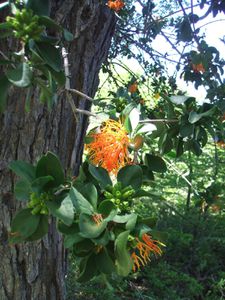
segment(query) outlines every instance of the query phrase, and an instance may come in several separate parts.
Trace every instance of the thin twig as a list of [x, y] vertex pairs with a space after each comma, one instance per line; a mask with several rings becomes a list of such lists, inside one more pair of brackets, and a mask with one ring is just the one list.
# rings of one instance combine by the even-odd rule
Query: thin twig
[[81, 96], [87, 100], [91, 101], [92, 102], [95, 100], [82, 92], [78, 91], [79, 90], [69, 88], [69, 89], [66, 90], [72, 93], [74, 93], [80, 96]]
[[90, 112], [90, 111], [79, 109], [76, 108], [76, 112], [89, 116], [91, 116], [97, 118], [99, 117], [95, 114]]
[[225, 20], [225, 19], [217, 19], [219, 20], [214, 20], [206, 23], [198, 27], [197, 30], [201, 30], [200, 29], [213, 23], [220, 22], [224, 22]]
[[76, 119], [76, 113], [80, 113], [89, 116], [97, 117], [97, 115], [86, 110], [78, 109], [75, 105], [72, 97], [70, 93], [69, 95], [69, 92], [75, 93], [81, 96], [90, 101], [92, 101], [94, 100], [85, 94], [75, 89], [71, 89], [70, 84], [70, 74], [69, 67], [68, 54], [65, 48], [63, 46], [62, 50], [62, 54], [64, 61], [64, 66], [65, 74], [66, 78], [65, 89], [67, 93], [67, 97], [69, 101], [71, 108]]
[[148, 119], [146, 120], [142, 120], [138, 122], [141, 123], [155, 123], [159, 122], [172, 123], [180, 121], [177, 119]]
[[62, 50], [62, 54], [64, 62], [64, 67], [66, 79], [65, 88], [66, 90], [70, 89], [70, 76], [69, 67], [68, 54], [65, 48], [63, 46]]
[[178, 176], [182, 176], [180, 177], [185, 180], [185, 181], [188, 185], [188, 186], [192, 187], [193, 192], [198, 196], [199, 196], [199, 195], [198, 191], [194, 188], [192, 184], [180, 171], [175, 168], [174, 164], [172, 164], [169, 160], [164, 157], [164, 160], [169, 164], [169, 168], [173, 169], [178, 175]]
[[[179, 13], [182, 12], [182, 9], [180, 9], [174, 12], [172, 12], [167, 15], [163, 16], [158, 19], [158, 21], [161, 21], [171, 16]], [[187, 7], [185, 7], [185, 10], [191, 9], [191, 6]], [[200, 6], [200, 4], [195, 4], [194, 7]]]

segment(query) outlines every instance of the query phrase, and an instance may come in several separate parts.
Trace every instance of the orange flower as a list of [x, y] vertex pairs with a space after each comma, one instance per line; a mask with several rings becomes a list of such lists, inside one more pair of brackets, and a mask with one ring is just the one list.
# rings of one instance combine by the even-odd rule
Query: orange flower
[[136, 251], [131, 254], [131, 257], [133, 261], [133, 271], [135, 272], [140, 269], [141, 266], [145, 266], [150, 261], [150, 256], [151, 252], [155, 254], [156, 255], [160, 255], [162, 254], [162, 250], [160, 248], [157, 244], [159, 244], [163, 246], [166, 246], [160, 242], [156, 240], [154, 240], [147, 234], [143, 234], [142, 237], [142, 241], [141, 241], [137, 238], [136, 237], [137, 243], [135, 247]]
[[215, 143], [221, 148], [225, 148], [225, 142], [222, 140], [219, 141]]
[[100, 225], [102, 223], [103, 219], [102, 214], [94, 214], [93, 216], [92, 214], [93, 221], [98, 225]]
[[222, 118], [222, 122], [225, 121], [225, 114], [223, 114]]
[[109, 0], [107, 4], [109, 8], [117, 12], [122, 9], [125, 5], [123, 1], [121, 0], [114, 0], [116, 1], [112, 0]]
[[205, 71], [205, 69], [202, 63], [198, 63], [200, 64], [192, 64], [192, 68], [194, 72], [199, 73], [200, 72], [204, 73]]
[[221, 207], [219, 205], [213, 204], [211, 207], [212, 212], [216, 213], [220, 211], [221, 209]]
[[135, 82], [129, 86], [128, 89], [128, 90], [131, 94], [136, 92], [138, 87], [137, 82]]
[[95, 165], [100, 166], [104, 168], [110, 172], [116, 173], [122, 167], [129, 163], [128, 151], [129, 139], [127, 132], [122, 124], [123, 123], [110, 119], [105, 122], [100, 129], [100, 133], [93, 133], [89, 136], [93, 138], [92, 142], [86, 145], [86, 149], [88, 153], [90, 161]]

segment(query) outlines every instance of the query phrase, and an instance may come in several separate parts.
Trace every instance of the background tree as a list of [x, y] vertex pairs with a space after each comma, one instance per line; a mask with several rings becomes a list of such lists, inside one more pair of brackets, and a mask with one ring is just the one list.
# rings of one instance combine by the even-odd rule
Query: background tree
[[[15, 179], [8, 168], [9, 162], [16, 159], [25, 159], [33, 163], [42, 153], [51, 150], [58, 154], [65, 170], [71, 170], [72, 174], [77, 174], [81, 159], [83, 147], [83, 141], [88, 121], [86, 115], [78, 114], [76, 120], [63, 90], [62, 89], [60, 95], [52, 110], [48, 110], [47, 106], [39, 103], [40, 89], [33, 88], [31, 92], [30, 108], [29, 112], [25, 112], [27, 90], [11, 87], [7, 103], [7, 108], [0, 116], [0, 183], [1, 187], [0, 206], [0, 257], [1, 261], [0, 268], [0, 299], [64, 299], [65, 294], [64, 283], [64, 278], [66, 270], [66, 254], [62, 244], [62, 240], [52, 225], [48, 235], [43, 240], [33, 244], [14, 245], [8, 246], [8, 234], [12, 216], [19, 205], [14, 201], [13, 192]], [[74, 36], [74, 40], [68, 44], [68, 54], [71, 76], [71, 87], [83, 92], [93, 97], [98, 86], [98, 74], [102, 63], [106, 57], [115, 25], [115, 18], [112, 12], [105, 6], [101, 5], [98, 0], [88, 1], [72, 1], [50, 1], [49, 8], [50, 14], [58, 23], [71, 31]], [[5, 58], [4, 53], [10, 56], [10, 51], [21, 51], [21, 44], [15, 42], [12, 37], [2, 39], [0, 43], [1, 55]], [[73, 100], [77, 108], [89, 110], [90, 104], [82, 97], [73, 95]], [[45, 9], [48, 1], [37, 1], [37, 6]], [[7, 8], [0, 11], [2, 23], [8, 12]]]

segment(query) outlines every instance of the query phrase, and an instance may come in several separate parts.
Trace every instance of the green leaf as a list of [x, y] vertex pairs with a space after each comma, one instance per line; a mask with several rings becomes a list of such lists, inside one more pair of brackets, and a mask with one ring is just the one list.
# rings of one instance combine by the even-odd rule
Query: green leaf
[[118, 215], [117, 215], [113, 218], [113, 222], [120, 223], [126, 223], [130, 221], [136, 217], [136, 214], [131, 213], [133, 214]]
[[122, 116], [125, 117], [129, 115], [132, 110], [136, 107], [136, 104], [134, 103], [129, 103], [124, 109], [122, 112]]
[[26, 181], [32, 182], [35, 178], [36, 177], [35, 174], [36, 168], [32, 165], [24, 161], [18, 160], [17, 161], [13, 161], [9, 164], [9, 168], [18, 176], [23, 179], [28, 180]]
[[51, 176], [54, 178], [54, 181], [49, 182], [49, 187], [58, 187], [59, 185], [64, 183], [64, 173], [60, 162], [57, 156], [51, 152], [47, 152], [47, 154], [41, 157], [37, 164], [36, 169], [36, 177]]
[[192, 124], [186, 124], [180, 127], [180, 133], [181, 137], [187, 137], [191, 136], [194, 132], [194, 125]]
[[93, 254], [88, 257], [89, 258], [84, 258], [83, 261], [82, 268], [79, 269], [81, 269], [79, 277], [77, 279], [78, 282], [86, 282], [93, 278], [93, 277], [97, 275], [97, 266], [95, 262], [95, 255]]
[[113, 220], [116, 215], [117, 215], [118, 211], [117, 209], [113, 209], [115, 210], [111, 210], [111, 211], [107, 217], [105, 219], [106, 222], [109, 222]]
[[16, 183], [14, 190], [15, 197], [19, 200], [28, 200], [32, 191], [30, 182], [24, 179], [20, 180]]
[[200, 156], [202, 154], [202, 150], [200, 145], [199, 142], [195, 141], [193, 141], [191, 151], [192, 149], [192, 151], [195, 155]]
[[165, 172], [167, 171], [167, 167], [165, 162], [161, 157], [149, 154], [146, 154], [145, 157], [145, 162], [148, 167], [151, 171], [158, 172]]
[[133, 212], [130, 216], [130, 217], [127, 222], [125, 228], [127, 229], [125, 230], [129, 230], [132, 231], [135, 227], [137, 220], [137, 215], [134, 213]]
[[129, 230], [121, 233], [120, 233], [115, 241], [115, 249], [116, 263], [116, 267], [118, 275], [123, 276], [127, 276], [131, 271], [133, 262], [132, 264], [132, 262], [130, 254], [127, 248], [127, 243], [130, 232]]
[[119, 170], [117, 177], [117, 181], [122, 183], [122, 187], [125, 187], [131, 185], [134, 189], [138, 189], [141, 187], [142, 183], [142, 179], [143, 173], [141, 167], [136, 165], [129, 165], [131, 166], [126, 166]]
[[197, 112], [191, 111], [189, 114], [189, 116], [188, 121], [192, 124], [196, 123], [198, 121], [202, 118], [202, 115], [200, 114], [195, 113]]
[[65, 40], [70, 42], [74, 40], [74, 35], [66, 29], [64, 29], [63, 32]]
[[57, 72], [59, 72], [62, 70], [61, 57], [58, 47], [57, 49], [55, 46], [48, 43], [42, 42], [36, 42], [35, 45], [35, 47], [37, 51], [41, 57], [45, 62], [48, 65], [54, 70]]
[[84, 198], [88, 200], [91, 205], [92, 205], [95, 210], [97, 209], [97, 205], [98, 195], [97, 190], [94, 184], [89, 182], [89, 183], [86, 184], [82, 186], [83, 187], [79, 189], [79, 191], [84, 197]]
[[177, 105], [183, 104], [189, 97], [184, 95], [174, 95], [170, 96], [170, 98], [171, 102]]
[[49, 16], [50, 12], [50, 1], [48, 0], [25, 0], [25, 4], [26, 8], [32, 9], [34, 13], [34, 14], [39, 15], [44, 15]]
[[59, 202], [55, 201], [46, 201], [46, 204], [51, 213], [56, 217], [63, 221], [66, 225], [70, 226], [73, 223], [74, 219], [74, 209], [73, 202], [71, 199], [70, 195], [67, 195], [63, 200]]
[[46, 215], [40, 215], [40, 218], [38, 226], [35, 232], [25, 240], [29, 241], [35, 241], [40, 239], [45, 236], [48, 232], [48, 216]]
[[7, 72], [6, 75], [9, 81], [13, 84], [18, 87], [28, 87], [31, 83], [32, 78], [32, 74], [33, 74], [28, 64], [24, 62], [23, 63], [18, 65], [16, 69], [12, 69]]
[[184, 143], [182, 139], [180, 137], [177, 142], [176, 149], [176, 156], [177, 158], [181, 156], [184, 152]]
[[82, 236], [86, 238], [97, 238], [105, 229], [107, 225], [107, 222], [104, 220], [98, 224], [94, 221], [92, 216], [85, 214], [81, 214], [79, 220], [79, 224], [81, 235]]
[[62, 31], [63, 28], [52, 19], [50, 17], [42, 15], [41, 17], [40, 15], [38, 22], [40, 25], [44, 25], [45, 27], [49, 29], [53, 29], [58, 31]]
[[113, 261], [109, 255], [107, 249], [105, 248], [103, 248], [96, 256], [95, 258], [96, 264], [98, 267], [99, 271], [105, 274], [110, 274], [114, 272], [115, 272], [115, 266]]
[[140, 134], [141, 133], [150, 134], [154, 131], [158, 130], [157, 129], [156, 125], [152, 124], [142, 124], [138, 125], [138, 126], [136, 130], [136, 132]]
[[47, 67], [51, 74], [53, 79], [56, 81], [59, 86], [64, 86], [66, 81], [66, 77], [64, 71], [57, 72], [54, 70], [49, 66], [47, 66]]
[[76, 244], [76, 245], [73, 250], [73, 251], [76, 256], [81, 256], [79, 257], [86, 256], [94, 249], [95, 245], [90, 239], [83, 239], [83, 240], [77, 243]]
[[78, 234], [80, 233], [72, 233], [74, 234], [67, 235], [65, 236], [64, 241], [64, 247], [66, 248], [70, 248], [75, 244], [76, 244], [84, 239]]
[[73, 223], [69, 226], [68, 226], [60, 220], [58, 220], [57, 225], [57, 230], [61, 233], [65, 235], [71, 235], [75, 233], [78, 233], [79, 231], [79, 227], [77, 223]]
[[215, 113], [217, 109], [216, 106], [215, 106], [210, 109], [204, 112], [199, 114], [193, 111], [190, 112], [189, 115], [188, 121], [192, 124], [196, 123], [198, 121], [203, 117], [206, 117], [211, 116]]
[[70, 189], [70, 193], [69, 193], [72, 200], [73, 204], [75, 208], [78, 213], [84, 213], [90, 215], [92, 215], [94, 211], [93, 207], [90, 202], [86, 199], [84, 198], [82, 194], [78, 192], [78, 190], [73, 187]]
[[145, 165], [141, 165], [142, 170], [143, 174], [143, 183], [150, 183], [148, 182], [154, 181], [154, 175], [152, 171], [146, 166]]
[[[35, 215], [31, 214], [31, 209], [24, 209], [22, 210], [16, 214], [12, 221], [11, 228], [11, 233], [18, 233], [18, 235], [25, 239], [32, 235], [37, 229], [40, 219], [40, 215]], [[13, 242], [13, 234], [11, 239], [10, 237], [10, 241]]]
[[113, 232], [109, 232], [109, 229], [108, 231], [106, 227], [106, 230], [98, 237], [94, 239], [92, 238], [93, 243], [96, 245], [106, 246], [109, 242], [111, 239], [112, 241], [111, 234]]
[[131, 125], [131, 131], [129, 131], [129, 133], [135, 130], [139, 122], [140, 116], [140, 111], [136, 108], [135, 108], [130, 112], [129, 117]]
[[108, 173], [104, 168], [100, 167], [96, 167], [90, 164], [88, 169], [92, 176], [98, 181], [100, 186], [104, 189], [107, 185], [112, 185], [112, 182]]
[[160, 152], [162, 155], [166, 153], [170, 152], [173, 147], [173, 143], [172, 140], [166, 132], [164, 133], [160, 136], [158, 143], [158, 146], [160, 150]]
[[124, 124], [123, 125], [127, 132], [130, 134], [132, 133], [132, 126], [131, 121], [129, 116], [126, 116], [124, 122]]
[[116, 206], [115, 205], [112, 201], [109, 200], [105, 200], [103, 201], [99, 204], [98, 211], [101, 214], [105, 217], [106, 217], [112, 212], [110, 211], [116, 210]]
[[165, 105], [165, 110], [167, 113], [167, 117], [170, 118], [176, 118], [176, 114], [174, 105], [171, 101], [170, 97], [169, 97], [166, 95], [162, 93], [163, 94], [160, 94], [162, 98], [166, 100]]
[[48, 182], [52, 181], [55, 179], [51, 176], [42, 176], [44, 177], [39, 177], [34, 180], [31, 184], [32, 190], [38, 193], [41, 193]]

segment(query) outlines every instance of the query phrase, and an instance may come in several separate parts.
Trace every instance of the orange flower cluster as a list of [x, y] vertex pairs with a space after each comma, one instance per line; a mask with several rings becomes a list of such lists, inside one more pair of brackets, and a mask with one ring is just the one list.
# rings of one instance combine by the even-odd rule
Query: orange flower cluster
[[126, 131], [121, 122], [116, 121], [114, 120], [110, 119], [105, 122], [100, 129], [100, 133], [93, 133], [89, 136], [93, 138], [93, 141], [85, 146], [88, 153], [90, 161], [96, 166], [100, 166], [104, 168], [110, 172], [116, 173], [122, 167], [129, 163], [129, 157], [128, 146], [130, 142], [127, 131]]
[[194, 72], [199, 73], [200, 72], [204, 73], [205, 71], [205, 69], [202, 63], [198, 63], [200, 64], [192, 64], [192, 68]]
[[107, 5], [108, 5], [109, 8], [117, 12], [122, 9], [125, 5], [123, 1], [121, 0], [109, 0]]
[[133, 271], [135, 272], [140, 269], [141, 265], [144, 266], [150, 261], [150, 254], [151, 252], [155, 254], [156, 255], [160, 255], [162, 254], [162, 250], [160, 248], [157, 244], [159, 244], [163, 246], [166, 246], [160, 242], [156, 240], [154, 240], [147, 234], [143, 234], [142, 239], [142, 241], [141, 241], [137, 238], [136, 237], [137, 243], [135, 247], [136, 251], [137, 252], [133, 252], [131, 256], [131, 257], [133, 261]]
[[128, 90], [131, 94], [136, 92], [138, 88], [138, 86], [137, 82], [135, 82], [129, 86], [128, 89]]

